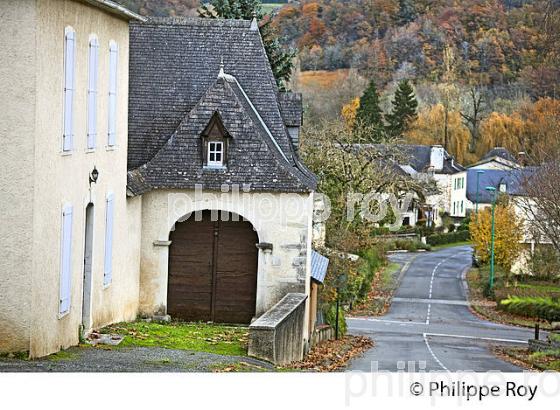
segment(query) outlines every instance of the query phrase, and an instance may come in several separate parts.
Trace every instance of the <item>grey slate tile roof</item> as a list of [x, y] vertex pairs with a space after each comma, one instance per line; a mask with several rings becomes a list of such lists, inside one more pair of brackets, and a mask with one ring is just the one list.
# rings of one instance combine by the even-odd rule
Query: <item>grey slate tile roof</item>
[[[279, 94], [258, 30], [251, 30], [251, 21], [189, 18], [151, 18], [145, 23], [132, 23], [130, 30], [130, 79], [128, 169], [135, 172], [129, 172], [129, 190], [138, 194], [154, 188], [191, 188], [200, 183], [207, 189], [219, 189], [222, 183], [240, 183], [251, 184], [253, 190], [299, 192], [314, 190], [316, 186], [316, 177], [300, 163], [292, 148], [280, 109]], [[217, 111], [232, 137], [227, 170], [203, 170], [200, 134]], [[222, 60], [225, 71], [236, 79], [232, 82], [217, 78]]]
[[[478, 203], [492, 203], [493, 194], [485, 189], [488, 185], [499, 190], [500, 184], [505, 183], [506, 193], [511, 196], [524, 196], [523, 182], [539, 169], [528, 167], [523, 169], [505, 170], [484, 170], [484, 172], [479, 174]], [[467, 198], [472, 202], [476, 202], [477, 178], [477, 172], [480, 170], [472, 169], [467, 170]]]
[[[432, 147], [428, 145], [401, 144], [399, 147], [402, 151], [404, 159], [408, 160], [408, 164], [414, 168], [418, 172], [426, 172], [430, 165], [431, 151]], [[452, 174], [466, 170], [463, 166], [456, 162], [452, 156], [445, 151], [444, 152], [444, 158], [443, 169], [435, 172], [439, 174]]]
[[502, 147], [495, 147], [489, 151], [483, 156], [482, 160], [486, 160], [491, 159], [495, 157], [499, 157], [512, 162], [517, 163], [517, 159], [506, 149]]
[[303, 112], [302, 93], [281, 92], [278, 99], [279, 101], [281, 114], [284, 120], [285, 125], [289, 127], [300, 127], [303, 123]]
[[[396, 151], [400, 154], [399, 158], [395, 158], [400, 165], [412, 167], [416, 172], [422, 173], [427, 171], [431, 163], [431, 146], [427, 145], [403, 144], [397, 144], [392, 151]], [[444, 151], [444, 160], [443, 169], [435, 172], [438, 174], [454, 174], [465, 170], [466, 168], [456, 162], [453, 156]], [[366, 149], [368, 145], [376, 148], [379, 152], [383, 152], [386, 146], [385, 144], [357, 144], [355, 145]]]
[[[233, 79], [218, 78], [197, 105], [188, 113], [172, 136], [151, 160], [146, 164], [129, 172], [129, 189], [136, 194], [141, 194], [148, 189], [171, 188], [183, 188], [194, 189], [198, 183], [206, 190], [220, 190], [223, 184], [237, 184], [241, 187], [249, 185], [252, 191], [304, 192], [309, 190], [311, 182], [303, 173], [289, 163], [281, 150], [267, 134], [266, 129], [255, 115], [244, 97], [243, 91]], [[211, 120], [214, 113], [218, 114], [227, 132], [231, 137], [228, 147], [227, 167], [223, 169], [209, 169], [203, 167], [201, 134]]]

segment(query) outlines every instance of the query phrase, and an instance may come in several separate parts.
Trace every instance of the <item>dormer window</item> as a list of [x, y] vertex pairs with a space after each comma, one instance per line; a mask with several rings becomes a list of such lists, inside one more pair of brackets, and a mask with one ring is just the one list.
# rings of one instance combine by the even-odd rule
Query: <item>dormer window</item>
[[207, 167], [224, 167], [223, 157], [224, 159], [224, 149], [223, 142], [219, 141], [208, 141], [208, 150]]
[[228, 163], [228, 148], [231, 137], [225, 128], [218, 112], [215, 112], [201, 135], [203, 167], [207, 169], [226, 168]]

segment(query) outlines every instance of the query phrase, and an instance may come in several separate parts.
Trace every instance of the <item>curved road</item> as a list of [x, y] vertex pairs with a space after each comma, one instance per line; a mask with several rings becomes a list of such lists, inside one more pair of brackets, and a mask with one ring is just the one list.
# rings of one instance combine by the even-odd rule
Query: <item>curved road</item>
[[449, 248], [435, 252], [412, 254], [394, 254], [389, 259], [404, 265], [404, 275], [388, 312], [385, 316], [372, 318], [348, 318], [348, 327], [351, 334], [368, 336], [375, 340], [375, 347], [350, 363], [348, 370], [374, 371], [378, 370], [393, 371], [521, 371], [519, 367], [496, 358], [488, 348], [493, 344], [505, 344], [524, 345], [533, 335], [533, 330], [496, 324], [476, 318], [469, 310], [462, 274], [471, 264], [471, 248], [467, 246]]

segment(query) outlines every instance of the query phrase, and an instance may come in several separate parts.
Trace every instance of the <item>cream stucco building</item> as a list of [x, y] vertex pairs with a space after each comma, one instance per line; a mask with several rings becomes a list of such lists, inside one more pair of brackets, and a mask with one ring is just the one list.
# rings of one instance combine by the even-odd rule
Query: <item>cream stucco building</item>
[[27, 351], [35, 358], [78, 343], [80, 334], [105, 325], [142, 316], [167, 315], [185, 319], [248, 323], [275, 304], [289, 292], [309, 295], [314, 177], [299, 161], [294, 146], [301, 121], [301, 97], [281, 93], [275, 83], [255, 21], [169, 19], [149, 21], [108, 0], [7, 0], [0, 3], [0, 86], [3, 90], [0, 136], [4, 147], [1, 156], [4, 170], [0, 183], [0, 351]]

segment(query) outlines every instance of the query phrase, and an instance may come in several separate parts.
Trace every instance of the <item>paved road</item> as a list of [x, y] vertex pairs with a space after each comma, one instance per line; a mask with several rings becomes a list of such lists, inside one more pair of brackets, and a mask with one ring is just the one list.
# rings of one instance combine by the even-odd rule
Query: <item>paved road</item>
[[412, 254], [395, 254], [391, 259], [404, 265], [405, 272], [388, 313], [384, 317], [372, 318], [348, 318], [349, 333], [369, 336], [375, 340], [376, 346], [350, 364], [349, 370], [428, 371], [522, 371], [518, 367], [495, 357], [488, 348], [493, 344], [510, 344], [521, 345], [533, 336], [531, 330], [483, 321], [469, 311], [462, 274], [471, 263], [471, 247], [465, 246], [450, 248], [435, 252]]

